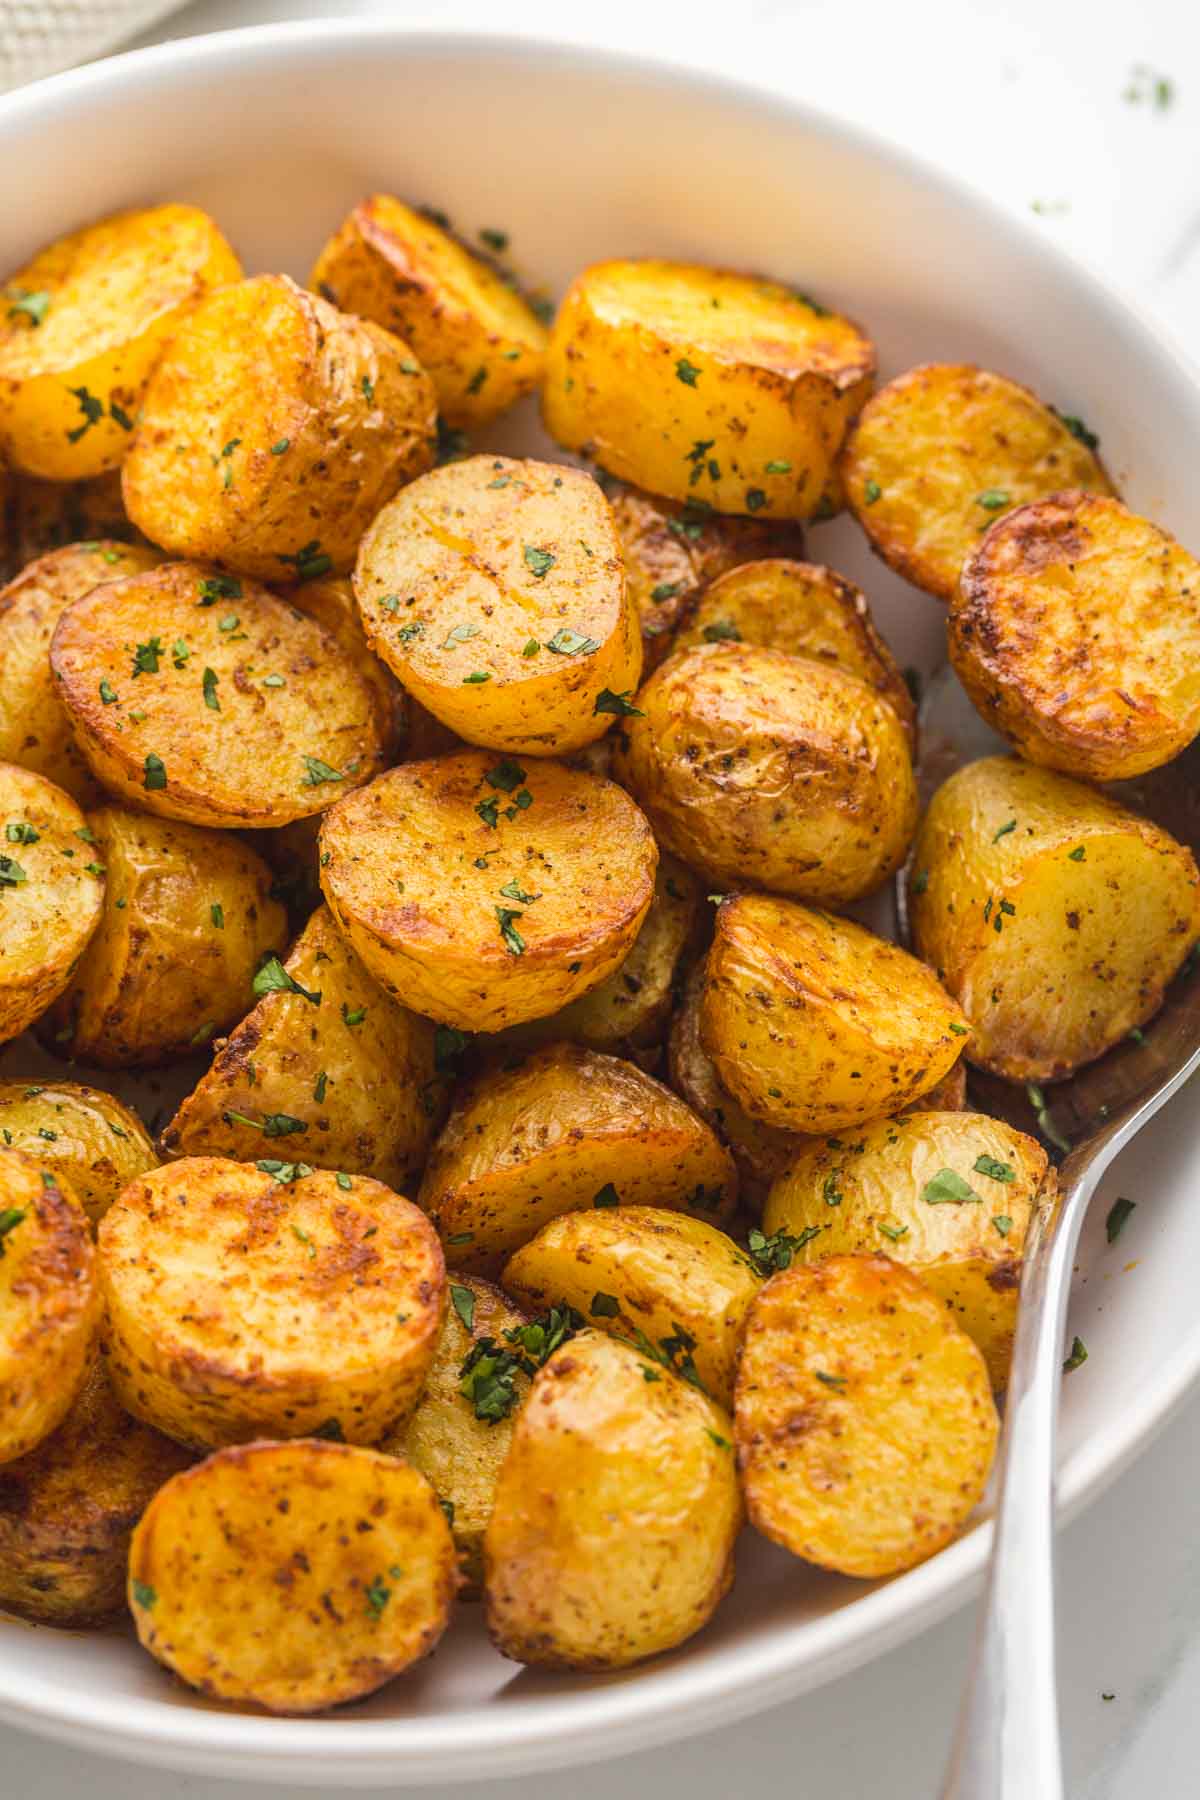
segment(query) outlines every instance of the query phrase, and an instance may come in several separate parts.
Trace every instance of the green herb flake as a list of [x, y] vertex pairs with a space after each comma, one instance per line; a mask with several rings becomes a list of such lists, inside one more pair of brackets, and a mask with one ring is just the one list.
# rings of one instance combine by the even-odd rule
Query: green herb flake
[[815, 1378], [823, 1384], [837, 1391], [845, 1390], [847, 1378], [829, 1373], [821, 1370], [814, 1370]]
[[480, 628], [472, 623], [463, 622], [457, 625], [450, 631], [446, 639], [441, 646], [442, 651], [447, 651], [480, 635]]
[[593, 1200], [593, 1208], [600, 1209], [616, 1208], [620, 1205], [619, 1196], [614, 1184], [609, 1182], [598, 1191]]
[[239, 599], [243, 597], [242, 583], [237, 577], [225, 575], [218, 575], [202, 578], [199, 584], [199, 606], [210, 607], [219, 600]]
[[6, 290], [5, 298], [9, 301], [7, 316], [11, 319], [26, 318], [32, 330], [43, 324], [51, 303], [51, 295], [45, 291], [30, 291], [14, 287]]
[[943, 1168], [926, 1183], [921, 1192], [921, 1199], [928, 1204], [953, 1204], [980, 1203], [980, 1197], [963, 1178], [949, 1168]]
[[908, 1226], [896, 1226], [879, 1221], [879, 1230], [893, 1242], [897, 1242], [908, 1235], [909, 1230]]
[[702, 635], [707, 642], [735, 641], [742, 642], [742, 635], [736, 624], [728, 620], [717, 620], [705, 626]]
[[599, 649], [599, 642], [570, 628], [564, 627], [558, 630], [545, 646], [550, 651], [563, 655], [590, 654]]
[[1012, 1219], [1007, 1215], [994, 1215], [991, 1221], [994, 1228], [1002, 1238], [1006, 1238], [1012, 1228]]
[[307, 787], [314, 787], [326, 783], [336, 783], [345, 779], [345, 773], [334, 769], [320, 758], [305, 754], [303, 758], [306, 774], [299, 785]]
[[67, 439], [72, 443], [78, 442], [92, 426], [99, 422], [104, 412], [103, 402], [91, 394], [86, 386], [67, 387], [67, 392], [78, 400], [83, 419], [82, 424], [66, 433]]
[[596, 1292], [593, 1297], [589, 1309], [591, 1316], [598, 1317], [618, 1317], [621, 1311], [620, 1303], [616, 1296], [602, 1292]]
[[220, 712], [221, 708], [217, 692], [219, 678], [214, 670], [210, 667], [205, 667], [202, 676], [202, 688], [204, 703], [209, 710]]
[[167, 776], [165, 766], [161, 758], [152, 752], [146, 755], [144, 761], [144, 789], [149, 790], [163, 790], [167, 788]]
[[99, 695], [104, 705], [115, 704], [118, 700], [118, 694], [106, 678], [100, 680], [98, 687]]
[[1070, 1351], [1062, 1366], [1064, 1373], [1071, 1372], [1081, 1366], [1088, 1358], [1087, 1348], [1079, 1336], [1075, 1335]]
[[657, 584], [650, 592], [650, 600], [658, 605], [676, 597], [680, 592], [684, 584], [678, 581]]
[[1084, 420], [1076, 415], [1068, 415], [1060, 412], [1052, 406], [1050, 409], [1072, 436], [1094, 452], [1098, 450], [1100, 443], [1100, 437], [1088, 428]]
[[25, 821], [10, 821], [5, 828], [5, 837], [8, 842], [32, 845], [40, 841], [40, 833], [29, 823]]
[[677, 360], [675, 370], [677, 379], [686, 385], [696, 387], [701, 370], [684, 357]]
[[486, 671], [475, 671], [463, 678], [463, 685], [481, 685], [491, 680], [491, 673]]
[[1109, 1244], [1116, 1243], [1131, 1215], [1136, 1208], [1136, 1203], [1126, 1198], [1121, 1197], [1116, 1200], [1108, 1213], [1106, 1220], [1106, 1237]]
[[753, 513], [759, 511], [768, 504], [768, 497], [763, 489], [755, 487], [747, 490], [745, 497], [745, 502], [748, 512]]
[[313, 1099], [316, 1104], [324, 1104], [329, 1077], [323, 1068], [318, 1074], [315, 1080], [313, 1090]]
[[526, 947], [524, 940], [515, 926], [515, 922], [524, 916], [521, 911], [497, 906], [495, 910], [501, 936], [509, 952], [514, 955], [522, 955]]
[[455, 1311], [468, 1333], [473, 1332], [476, 1298], [471, 1289], [451, 1282], [449, 1290], [451, 1301]]
[[135, 1603], [144, 1610], [148, 1611], [153, 1609], [157, 1600], [157, 1593], [154, 1587], [135, 1578], [130, 1582], [130, 1592]]
[[1016, 828], [1016, 819], [1010, 819], [997, 830], [993, 837], [993, 843], [999, 842], [1001, 838], [1014, 832]]
[[347, 1027], [354, 1028], [363, 1022], [367, 1015], [367, 1007], [360, 1007], [352, 1010], [348, 1008], [347, 1003], [343, 1001], [341, 1007], [341, 1015], [343, 1022]]
[[1075, 862], [1083, 862], [1086, 858], [1086, 847], [1082, 844], [1068, 853], [1068, 860]]
[[645, 716], [642, 710], [633, 705], [629, 697], [633, 690], [617, 693], [606, 687], [597, 696], [593, 709], [594, 715], [605, 714], [641, 717]]
[[6, 1240], [10, 1233], [25, 1220], [27, 1214], [25, 1209], [10, 1207], [0, 1210], [0, 1260], [6, 1253]]
[[996, 488], [988, 488], [976, 496], [976, 504], [988, 511], [997, 511], [1010, 506], [1012, 502], [1011, 494], [1007, 490]]
[[878, 482], [872, 479], [867, 481], [864, 487], [863, 498], [865, 506], [871, 506], [878, 502], [882, 495], [882, 489]]
[[828, 1206], [841, 1206], [844, 1196], [838, 1185], [838, 1171], [832, 1171], [826, 1177], [822, 1187], [823, 1198]]
[[132, 674], [135, 679], [144, 674], [156, 674], [159, 669], [159, 660], [163, 653], [163, 646], [157, 635], [144, 643], [138, 644], [135, 648], [132, 666]]
[[804, 1228], [799, 1234], [791, 1235], [781, 1229], [767, 1237], [759, 1228], [750, 1228], [747, 1239], [749, 1255], [757, 1270], [765, 1276], [789, 1268], [796, 1253], [807, 1244], [819, 1236], [823, 1228], [815, 1225]]
[[253, 978], [252, 990], [255, 995], [261, 997], [272, 992], [290, 992], [298, 995], [315, 1006], [320, 1006], [322, 997], [321, 990], [311, 991], [300, 985], [287, 971], [277, 955], [271, 955], [263, 963]]
[[973, 1165], [974, 1171], [1002, 1183], [1013, 1183], [1016, 1179], [1016, 1170], [1006, 1162], [1000, 1161], [987, 1154], [980, 1154]]
[[523, 548], [523, 559], [527, 568], [536, 579], [544, 579], [557, 560], [553, 554], [538, 547], [526, 544]]

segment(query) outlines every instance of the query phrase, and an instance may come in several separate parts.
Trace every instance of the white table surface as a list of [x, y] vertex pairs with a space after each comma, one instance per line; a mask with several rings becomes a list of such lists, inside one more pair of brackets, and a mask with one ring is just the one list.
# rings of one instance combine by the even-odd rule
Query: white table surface
[[[479, 4], [408, 5], [396, 0], [195, 0], [144, 41], [290, 16], [377, 13], [428, 24], [500, 29], [643, 49], [760, 80], [847, 114], [942, 162], [1021, 211], [1038, 210], [1041, 228], [1098, 265], [1153, 307], [1200, 361], [1200, 5], [1191, 0], [905, 0], [744, 0], [722, 9], [700, 0], [609, 0], [590, 8], [528, 0], [510, 16]], [[1061, 1684], [1071, 1800], [1190, 1800], [1200, 1789], [1200, 1541], [1196, 1528], [1200, 1473], [1200, 1400], [1197, 1396], [1123, 1479], [1064, 1533], [1061, 1545]], [[933, 1800], [967, 1653], [971, 1621], [961, 1615], [841, 1682], [733, 1728], [664, 1749], [539, 1780], [572, 1800], [601, 1800], [615, 1781], [636, 1800], [720, 1800], [752, 1789], [769, 1800]], [[0, 1729], [0, 1800], [247, 1800], [274, 1790], [137, 1769]], [[423, 1790], [457, 1800], [501, 1799], [530, 1785], [507, 1781]], [[1172, 84], [1169, 105], [1152, 102], [1157, 76]]]

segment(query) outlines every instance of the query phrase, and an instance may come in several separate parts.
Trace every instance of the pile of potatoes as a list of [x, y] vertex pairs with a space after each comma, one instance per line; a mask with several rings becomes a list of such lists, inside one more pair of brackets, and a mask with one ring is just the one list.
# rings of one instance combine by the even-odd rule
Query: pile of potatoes
[[[876, 387], [876, 347], [852, 320], [768, 278], [655, 260], [607, 261], [580, 274], [548, 327], [500, 262], [502, 233], [459, 238], [444, 221], [379, 193], [357, 206], [323, 248], [308, 282], [244, 271], [213, 220], [172, 204], [109, 218], [50, 245], [6, 282], [0, 318], [0, 487], [8, 584], [0, 594], [0, 1128], [0, 1605], [42, 1625], [92, 1625], [127, 1606], [144, 1647], [186, 1683], [221, 1700], [304, 1714], [371, 1692], [431, 1651], [466, 1597], [506, 1656], [540, 1666], [612, 1671], [685, 1642], [729, 1591], [743, 1522], [809, 1565], [867, 1579], [906, 1570], [956, 1537], [987, 1488], [1029, 1234], [1054, 1213], [1056, 1173], [1043, 1144], [969, 1104], [967, 1065], [1016, 1082], [1057, 1081], [1145, 1025], [1200, 936], [1200, 879], [1190, 850], [1094, 784], [1163, 766], [1200, 731], [1200, 566], [1166, 533], [1120, 504], [1088, 430], [998, 373], [930, 364]], [[919, 814], [914, 700], [860, 590], [806, 554], [805, 526], [845, 504], [888, 564], [947, 605], [949, 658], [977, 707], [1018, 752], [962, 767]], [[490, 453], [488, 427], [532, 393], [567, 462]], [[117, 1076], [176, 1064], [191, 1087], [152, 1131], [109, 1090]], [[906, 865], [911, 951], [846, 913]]]

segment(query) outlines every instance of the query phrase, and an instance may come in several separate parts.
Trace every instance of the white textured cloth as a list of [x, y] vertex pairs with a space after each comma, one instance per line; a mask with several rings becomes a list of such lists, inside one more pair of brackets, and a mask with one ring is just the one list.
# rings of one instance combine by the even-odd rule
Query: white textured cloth
[[123, 40], [175, 10], [183, 0], [0, 0], [0, 91], [35, 79], [111, 50]]

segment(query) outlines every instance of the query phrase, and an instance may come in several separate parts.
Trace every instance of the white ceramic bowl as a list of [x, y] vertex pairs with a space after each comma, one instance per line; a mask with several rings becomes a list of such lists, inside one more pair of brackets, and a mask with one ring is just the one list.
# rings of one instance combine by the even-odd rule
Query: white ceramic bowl
[[[377, 187], [441, 206], [466, 230], [507, 229], [521, 270], [556, 291], [587, 261], [618, 253], [660, 253], [761, 269], [828, 298], [873, 329], [885, 376], [921, 359], [973, 358], [1027, 380], [1064, 410], [1086, 416], [1131, 501], [1194, 543], [1200, 539], [1200, 396], [1193, 373], [1132, 309], [1018, 223], [907, 156], [812, 111], [724, 82], [616, 56], [343, 22], [270, 27], [164, 46], [59, 77], [0, 101], [0, 165], [10, 171], [0, 228], [0, 269], [13, 268], [43, 240], [121, 206], [173, 197], [210, 207], [253, 270], [283, 268], [303, 278], [315, 251], [351, 201]], [[984, 1563], [985, 1527], [891, 1584], [868, 1586], [821, 1575], [747, 1539], [736, 1590], [706, 1631], [676, 1654], [609, 1679], [546, 1675], [504, 1662], [486, 1646], [477, 1610], [468, 1606], [429, 1665], [326, 1719], [286, 1720], [237, 1713], [186, 1694], [118, 1630], [97, 1638], [0, 1622], [0, 1716], [39, 1732], [153, 1763], [214, 1773], [342, 1785], [506, 1775], [614, 1754], [716, 1725], [828, 1680], [918, 1631], [966, 1596]], [[1192, 1273], [1200, 1266], [1200, 1128], [1193, 1093], [1181, 1095], [1118, 1165], [1084, 1238], [1071, 1324], [1087, 1341], [1091, 1360], [1066, 1382], [1061, 1488], [1067, 1507], [1081, 1506], [1137, 1452], [1200, 1370], [1200, 1320]], [[840, 522], [813, 532], [814, 551], [863, 582], [899, 658], [929, 669], [941, 658], [942, 609], [873, 562], [851, 524]], [[1117, 1192], [1139, 1203], [1119, 1247], [1105, 1247], [1103, 1217]], [[504, 434], [504, 447], [537, 447], [533, 410]]]

